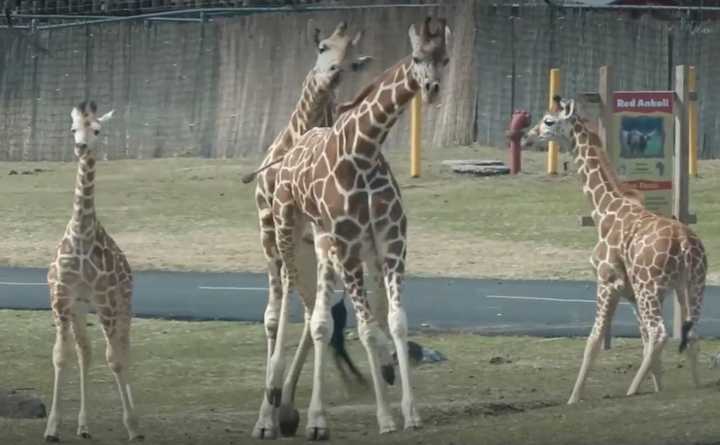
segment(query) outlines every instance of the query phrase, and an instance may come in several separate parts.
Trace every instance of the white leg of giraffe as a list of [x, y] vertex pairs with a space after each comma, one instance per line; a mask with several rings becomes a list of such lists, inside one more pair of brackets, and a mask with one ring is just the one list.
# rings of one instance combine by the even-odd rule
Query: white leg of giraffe
[[597, 282], [597, 305], [595, 322], [587, 341], [580, 370], [568, 404], [577, 403], [581, 398], [583, 389], [590, 369], [600, 349], [602, 339], [611, 321], [618, 303], [620, 295], [620, 284], [616, 283]]
[[72, 327], [76, 345], [76, 350], [80, 374], [80, 408], [78, 416], [78, 422], [77, 435], [84, 438], [90, 438], [90, 435], [87, 423], [87, 409], [86, 405], [87, 387], [87, 376], [91, 358], [91, 344], [87, 334], [86, 322], [87, 309], [84, 304], [83, 307], [79, 307], [72, 319]]
[[[662, 307], [658, 304], [651, 307], [649, 312], [641, 312], [641, 318], [647, 331], [648, 339], [643, 360], [627, 392], [627, 396], [636, 395], [640, 385], [647, 375], [650, 369], [654, 367], [662, 353], [662, 350], [667, 340], [667, 335], [662, 315]], [[642, 308], [643, 302], [656, 299], [661, 301], [657, 293], [647, 288], [638, 286], [635, 290], [636, 299]]]
[[66, 373], [69, 359], [72, 353], [71, 332], [70, 322], [66, 317], [62, 317], [55, 313], [56, 334], [56, 338], [53, 350], [53, 362], [55, 374], [54, 381], [53, 397], [50, 411], [44, 436], [47, 441], [51, 442], [55, 442], [59, 441], [59, 430], [61, 415], [61, 406], [62, 390], [66, 380]]
[[335, 275], [334, 269], [330, 256], [330, 238], [316, 229], [315, 234], [315, 242], [317, 262], [317, 293], [311, 319], [311, 326], [310, 330], [314, 346], [314, 365], [313, 384], [311, 400], [308, 410], [308, 422], [306, 428], [306, 437], [310, 440], [329, 440], [329, 430], [327, 422], [324, 401], [325, 373], [329, 343], [334, 328], [330, 308], [334, 292]]
[[418, 413], [411, 381], [407, 337], [407, 316], [401, 301], [401, 296], [403, 275], [401, 271], [403, 261], [399, 259], [392, 259], [386, 262], [385, 283], [387, 291], [389, 307], [388, 322], [391, 334], [394, 342], [397, 355], [402, 387], [402, 398], [401, 405], [405, 423], [405, 429], [415, 429], [421, 427], [421, 420]]
[[[135, 440], [140, 441], [145, 438], [139, 431], [137, 418], [129, 380], [129, 361], [131, 316], [129, 308], [119, 309], [114, 319], [104, 318], [102, 312], [98, 313], [106, 338], [106, 361], [114, 376], [120, 394], [123, 411], [123, 421], [131, 441]], [[130, 301], [132, 292], [129, 285], [121, 291], [123, 301]]]

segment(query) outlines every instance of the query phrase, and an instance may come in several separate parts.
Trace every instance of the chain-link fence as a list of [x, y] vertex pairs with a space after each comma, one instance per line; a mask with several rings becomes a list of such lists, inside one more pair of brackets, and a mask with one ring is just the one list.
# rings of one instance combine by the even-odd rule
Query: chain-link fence
[[[96, 100], [102, 109], [116, 108], [116, 117], [105, 133], [104, 154], [109, 158], [141, 158], [172, 156], [232, 157], [261, 152], [285, 124], [298, 97], [303, 79], [315, 60], [314, 50], [308, 39], [308, 20], [327, 32], [341, 20], [347, 20], [354, 29], [365, 29], [364, 52], [375, 57], [373, 68], [359, 79], [345, 79], [339, 98], [350, 97], [385, 68], [409, 53], [407, 27], [430, 13], [448, 17], [453, 33], [451, 62], [443, 87], [442, 106], [426, 110], [423, 139], [433, 147], [476, 142], [498, 146], [506, 145], [504, 134], [512, 108], [527, 108], [537, 117], [547, 105], [548, 72], [553, 66], [561, 69], [563, 95], [570, 96], [596, 89], [598, 68], [604, 64], [614, 64], [618, 89], [668, 89], [673, 65], [683, 63], [697, 65], [700, 109], [700, 146], [704, 157], [720, 157], [720, 90], [712, 87], [720, 78], [720, 25], [715, 16], [691, 10], [651, 11], [548, 6], [544, 1], [526, 0], [515, 7], [504, 2], [459, 0], [436, 6], [328, 9], [301, 13], [290, 11], [239, 16], [198, 8], [195, 15], [169, 16], [41, 29], [35, 22], [36, 30], [0, 29], [0, 159], [72, 159], [68, 114], [73, 104], [88, 97]], [[407, 119], [400, 119], [385, 145], [388, 150], [407, 146]], [[47, 19], [40, 23], [51, 27], [60, 22]]]

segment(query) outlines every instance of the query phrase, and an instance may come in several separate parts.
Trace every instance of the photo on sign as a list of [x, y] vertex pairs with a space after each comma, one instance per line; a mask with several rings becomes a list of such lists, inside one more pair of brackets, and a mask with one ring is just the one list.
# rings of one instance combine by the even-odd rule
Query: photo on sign
[[663, 118], [654, 116], [622, 116], [619, 133], [620, 141], [620, 157], [626, 159], [651, 158], [663, 158], [664, 137]]

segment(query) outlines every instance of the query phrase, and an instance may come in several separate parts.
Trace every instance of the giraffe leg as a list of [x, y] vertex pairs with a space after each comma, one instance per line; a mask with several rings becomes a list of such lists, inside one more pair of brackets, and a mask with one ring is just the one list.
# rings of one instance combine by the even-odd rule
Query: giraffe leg
[[311, 401], [308, 410], [308, 422], [306, 428], [306, 438], [310, 440], [329, 440], [329, 430], [326, 418], [324, 402], [325, 368], [329, 344], [334, 326], [330, 308], [334, 292], [335, 275], [333, 266], [329, 256], [330, 244], [329, 236], [320, 234], [319, 230], [315, 232], [315, 241], [317, 260], [317, 294], [312, 314], [310, 331], [314, 345], [314, 371]]
[[363, 272], [362, 263], [352, 258], [343, 262], [342, 266], [343, 272], [343, 281], [351, 300], [357, 318], [359, 339], [365, 348], [367, 353], [376, 399], [379, 430], [381, 434], [393, 432], [397, 430], [387, 398], [387, 385], [382, 376], [381, 362], [379, 358], [379, 350], [382, 344], [388, 340], [374, 316], [367, 297], [364, 292], [363, 283]]
[[[661, 309], [661, 304], [658, 303], [650, 308], [649, 312], [641, 312], [641, 318], [648, 335], [647, 347], [645, 349], [643, 360], [628, 390], [627, 396], [636, 395], [640, 385], [647, 375], [651, 368], [657, 366], [664, 346], [667, 340], [667, 335], [662, 316]], [[645, 288], [635, 290], [636, 296], [640, 305], [644, 308], [649, 307], [643, 303], [649, 299], [657, 299], [657, 294]]]
[[[145, 437], [138, 431], [138, 419], [136, 415], [129, 379], [129, 364], [130, 336], [131, 315], [128, 308], [120, 310], [109, 316], [101, 311], [98, 314], [102, 324], [106, 339], [106, 361], [114, 376], [120, 396], [123, 410], [123, 422], [131, 441], [142, 441]], [[128, 288], [123, 291], [123, 299], [130, 301], [131, 292]]]
[[700, 385], [698, 366], [699, 344], [695, 329], [699, 318], [702, 302], [704, 290], [704, 272], [702, 275], [702, 283], [699, 284], [691, 283], [684, 288], [677, 289], [676, 294], [679, 300], [682, 311], [682, 320], [691, 323], [689, 330], [686, 335], [687, 343], [686, 350], [691, 377], [694, 386], [698, 388]]
[[390, 337], [391, 339], [390, 329], [388, 325], [388, 301], [384, 276], [381, 264], [377, 261], [368, 261], [368, 267], [369, 280], [374, 286], [368, 296], [373, 313], [379, 324], [381, 329], [385, 333], [385, 337], [378, 345], [379, 358], [381, 365], [381, 373], [384, 379], [389, 385], [393, 385], [395, 380], [395, 365], [392, 355]]
[[312, 339], [310, 333], [310, 326], [312, 311], [314, 305], [317, 279], [316, 275], [317, 269], [314, 247], [304, 240], [296, 245], [296, 258], [303, 258], [298, 264], [298, 286], [305, 310], [303, 331], [294, 357], [283, 385], [281, 403], [278, 414], [280, 431], [283, 436], [294, 436], [299, 426], [299, 412], [294, 406], [294, 400], [297, 384], [303, 367], [312, 344]]
[[[662, 389], [662, 367], [660, 358], [658, 357], [653, 363], [649, 371], [653, 380], [655, 392], [660, 392]], [[634, 311], [639, 327], [643, 348], [643, 357], [648, 353], [649, 338], [647, 329], [638, 311], [637, 306], [635, 306]]]
[[80, 374], [80, 408], [78, 416], [78, 424], [77, 435], [85, 439], [91, 438], [87, 424], [86, 398], [87, 392], [87, 376], [91, 358], [91, 344], [87, 334], [86, 321], [86, 311], [85, 309], [74, 314], [71, 323], [75, 340]]
[[[264, 316], [264, 322], [267, 345], [267, 351], [265, 381], [270, 381], [270, 369], [278, 332], [278, 318], [281, 310], [282, 296], [281, 270], [282, 262], [276, 247], [274, 228], [271, 220], [269, 230], [266, 226], [268, 225], [261, 213], [261, 236], [268, 267], [268, 282], [269, 286], [268, 301]], [[260, 438], [274, 438], [276, 434], [274, 429], [275, 421], [275, 408], [264, 393], [262, 400], [257, 422], [253, 432], [253, 437]]]
[[385, 265], [386, 269], [385, 280], [389, 305], [388, 322], [396, 350], [401, 378], [402, 392], [402, 399], [401, 403], [405, 424], [405, 429], [416, 429], [421, 427], [421, 420], [418, 413], [410, 377], [410, 371], [407, 338], [407, 318], [405, 310], [401, 302], [401, 293], [403, 276], [402, 272], [403, 268], [402, 262], [395, 258], [386, 260]]
[[605, 331], [608, 327], [612, 319], [619, 300], [619, 293], [616, 286], [610, 283], [598, 282], [597, 289], [597, 304], [596, 315], [594, 325], [587, 340], [582, 363], [574, 388], [569, 399], [568, 404], [573, 404], [579, 401], [590, 369], [600, 349], [601, 341], [604, 337]]
[[50, 411], [44, 436], [46, 441], [51, 442], [58, 442], [61, 413], [60, 405], [61, 405], [62, 390], [65, 383], [68, 361], [71, 354], [72, 348], [70, 337], [71, 335], [71, 329], [69, 320], [55, 312], [54, 315], [56, 327], [56, 338], [53, 350], [53, 362], [55, 374], [54, 381], [53, 397]]

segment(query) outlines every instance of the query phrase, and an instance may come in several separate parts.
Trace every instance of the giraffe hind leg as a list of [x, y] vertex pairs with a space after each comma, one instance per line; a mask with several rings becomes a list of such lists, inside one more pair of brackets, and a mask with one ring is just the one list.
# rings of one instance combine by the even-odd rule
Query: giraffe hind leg
[[[627, 392], [628, 396], [637, 394], [640, 385], [650, 371], [659, 366], [663, 348], [668, 339], [662, 316], [661, 300], [655, 292], [646, 288], [635, 289], [635, 293], [639, 306], [646, 308], [650, 307], [649, 312], [641, 312], [640, 317], [647, 331], [648, 339], [646, 348], [644, 348], [643, 360]], [[651, 299], [656, 300], [657, 304], [649, 305], [646, 302]]]

